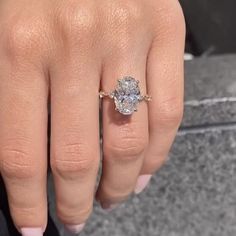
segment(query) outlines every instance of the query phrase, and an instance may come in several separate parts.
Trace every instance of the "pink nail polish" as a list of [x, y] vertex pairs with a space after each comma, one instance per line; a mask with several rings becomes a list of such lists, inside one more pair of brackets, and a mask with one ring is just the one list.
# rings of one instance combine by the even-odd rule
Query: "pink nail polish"
[[42, 228], [21, 228], [21, 231], [20, 229], [22, 236], [43, 236], [43, 232]]
[[116, 207], [120, 204], [108, 204], [104, 203], [103, 202], [102, 207], [105, 211], [110, 212], [116, 208], [118, 208]]
[[86, 224], [81, 224], [77, 225], [65, 225], [66, 228], [71, 232], [75, 234], [76, 234], [80, 233], [83, 229], [85, 225]]
[[152, 176], [150, 175], [142, 175], [138, 177], [137, 183], [135, 189], [135, 194], [139, 194], [146, 188], [150, 181]]

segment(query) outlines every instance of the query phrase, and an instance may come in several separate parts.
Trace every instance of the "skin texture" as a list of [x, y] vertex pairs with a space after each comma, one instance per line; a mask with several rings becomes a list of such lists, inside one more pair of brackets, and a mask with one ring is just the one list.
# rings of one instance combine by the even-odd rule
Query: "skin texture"
[[[117, 83], [117, 79], [129, 75], [139, 80], [142, 93], [152, 95], [153, 100], [149, 103], [142, 102], [138, 108], [138, 112], [129, 117], [124, 117], [114, 110], [113, 100], [104, 99], [102, 103], [103, 151], [103, 165], [102, 176], [96, 194], [96, 198], [104, 208], [111, 209], [124, 200], [134, 191], [139, 194], [147, 184], [151, 175], [161, 167], [167, 156], [182, 118], [183, 110], [183, 61], [185, 26], [182, 11], [177, 0], [103, 0], [99, 1], [91, 0], [20, 0], [0, 0], [0, 171], [4, 179], [7, 189], [11, 213], [16, 226], [23, 235], [29, 235], [28, 228], [33, 228], [36, 236], [41, 234], [47, 223], [46, 175], [47, 167], [47, 123], [51, 122], [50, 159], [55, 185], [58, 217], [71, 231], [81, 230], [92, 210], [97, 175], [100, 159], [99, 124], [99, 90], [112, 91]], [[51, 104], [51, 120], [47, 119], [48, 107], [48, 100]]]

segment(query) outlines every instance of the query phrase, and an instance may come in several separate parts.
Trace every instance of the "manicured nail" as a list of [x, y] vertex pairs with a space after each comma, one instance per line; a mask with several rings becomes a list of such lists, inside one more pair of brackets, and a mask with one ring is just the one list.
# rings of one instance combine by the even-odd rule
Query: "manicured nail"
[[139, 194], [146, 188], [150, 181], [152, 176], [150, 175], [142, 175], [138, 178], [137, 183], [135, 189], [135, 194]]
[[43, 232], [42, 228], [21, 228], [21, 231], [20, 229], [22, 236], [43, 236]]
[[104, 210], [108, 212], [110, 212], [116, 208], [118, 208], [116, 207], [120, 204], [103, 203], [101, 205]]
[[65, 225], [66, 228], [71, 232], [75, 234], [76, 234], [80, 233], [83, 229], [85, 225], [86, 224], [82, 224], [78, 225]]

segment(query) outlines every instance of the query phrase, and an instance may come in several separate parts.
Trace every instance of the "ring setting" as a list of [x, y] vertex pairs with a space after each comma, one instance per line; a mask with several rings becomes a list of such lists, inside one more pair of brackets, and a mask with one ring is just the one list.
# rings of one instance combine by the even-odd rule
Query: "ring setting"
[[135, 112], [137, 112], [137, 108], [138, 104], [142, 101], [147, 101], [147, 102], [151, 101], [151, 96], [147, 95], [141, 95], [141, 93], [139, 85], [139, 81], [134, 78], [130, 76], [126, 76], [116, 82], [118, 83], [117, 84], [114, 91], [108, 93], [100, 90], [99, 94], [100, 98], [104, 98], [106, 97], [114, 100], [115, 106], [115, 110], [116, 110], [123, 115], [131, 115]]

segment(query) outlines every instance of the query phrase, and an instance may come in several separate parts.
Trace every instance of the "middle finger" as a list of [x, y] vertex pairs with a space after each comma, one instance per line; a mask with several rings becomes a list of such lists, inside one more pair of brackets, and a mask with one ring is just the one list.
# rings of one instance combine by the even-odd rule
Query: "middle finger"
[[77, 233], [81, 228], [91, 213], [93, 204], [93, 199], [95, 188], [95, 184], [99, 162], [99, 103], [97, 94], [99, 83], [99, 74], [97, 73], [96, 66], [90, 59], [86, 59], [86, 64], [83, 58], [67, 58], [67, 61], [59, 62], [52, 76], [51, 97], [51, 102], [52, 106], [51, 111], [52, 115], [51, 120], [52, 125], [51, 150], [51, 161], [54, 178], [57, 202], [57, 210], [59, 218], [63, 221], [70, 230]]

